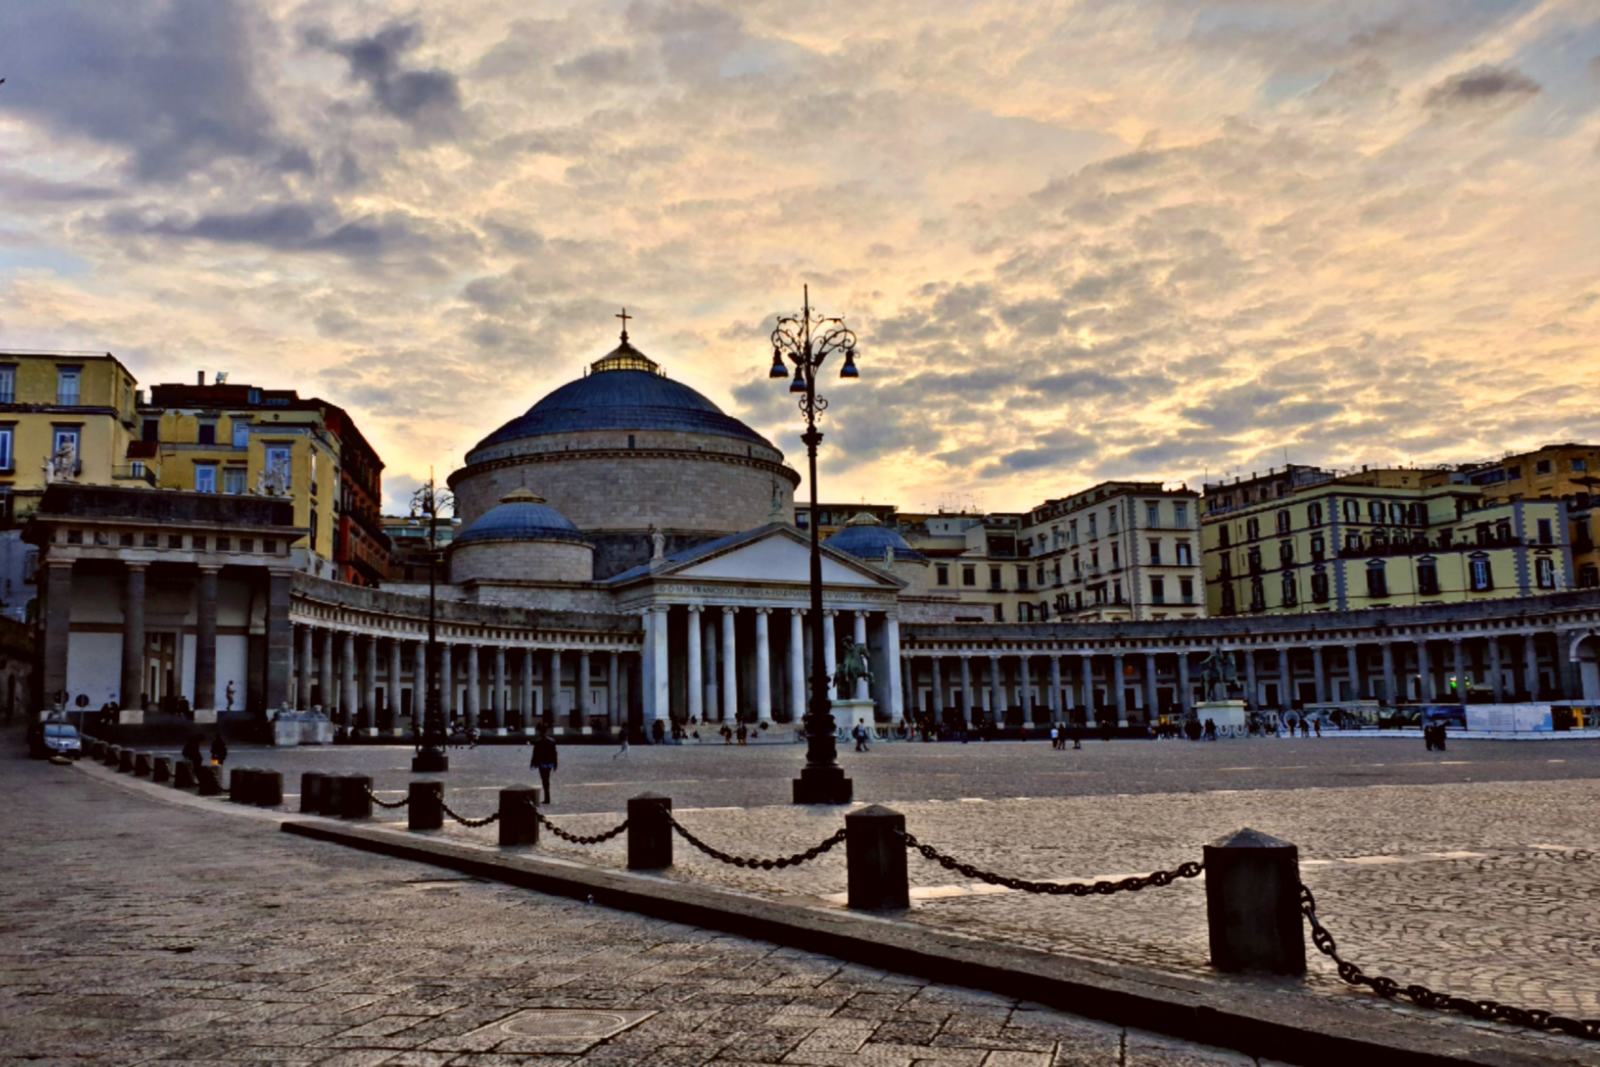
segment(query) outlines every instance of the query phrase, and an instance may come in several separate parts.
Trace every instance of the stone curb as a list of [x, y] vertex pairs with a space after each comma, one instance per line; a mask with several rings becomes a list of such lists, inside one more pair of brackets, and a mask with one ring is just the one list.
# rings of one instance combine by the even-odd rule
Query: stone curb
[[1374, 1001], [1360, 1008], [1304, 992], [1296, 981], [1232, 979], [1214, 981], [982, 941], [884, 916], [784, 903], [728, 890], [585, 866], [574, 862], [456, 842], [397, 829], [318, 821], [286, 820], [280, 829], [291, 834], [455, 870], [496, 882], [803, 949], [876, 968], [1013, 997], [1122, 1026], [1143, 1029], [1267, 1059], [1319, 1067], [1343, 1067], [1355, 1063], [1512, 1066], [1597, 1062], [1576, 1048], [1565, 1058], [1560, 1045], [1538, 1050], [1510, 1045], [1519, 1032], [1434, 1016]]

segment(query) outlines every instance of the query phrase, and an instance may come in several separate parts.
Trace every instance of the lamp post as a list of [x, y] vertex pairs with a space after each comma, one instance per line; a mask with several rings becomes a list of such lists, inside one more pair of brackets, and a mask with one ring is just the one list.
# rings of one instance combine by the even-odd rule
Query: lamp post
[[439, 691], [436, 610], [436, 569], [439, 556], [437, 537], [437, 524], [440, 510], [454, 512], [453, 494], [437, 491], [431, 470], [430, 480], [414, 492], [411, 503], [411, 513], [414, 518], [425, 519], [428, 525], [428, 570], [429, 584], [427, 637], [425, 647], [425, 670], [426, 688], [423, 725], [412, 762], [412, 773], [437, 773], [447, 771], [449, 763], [445, 750], [448, 737], [443, 720]]
[[813, 655], [810, 676], [810, 693], [806, 719], [807, 763], [793, 783], [793, 802], [799, 804], [845, 804], [852, 799], [852, 783], [838, 764], [834, 724], [825, 662], [820, 543], [818, 530], [817, 452], [822, 436], [816, 425], [829, 403], [816, 393], [816, 376], [829, 355], [842, 354], [841, 379], [859, 378], [855, 362], [855, 336], [839, 318], [813, 315], [806, 285], [801, 315], [779, 317], [772, 333], [773, 357], [769, 378], [790, 378], [786, 359], [795, 366], [789, 392], [799, 395], [799, 407], [807, 423], [802, 439], [807, 448], [810, 501], [810, 532], [809, 587]]

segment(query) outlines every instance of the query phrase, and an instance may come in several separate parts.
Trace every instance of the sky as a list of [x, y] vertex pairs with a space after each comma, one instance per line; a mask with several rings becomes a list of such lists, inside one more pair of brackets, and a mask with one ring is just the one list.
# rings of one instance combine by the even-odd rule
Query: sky
[[773, 317], [798, 309], [802, 287], [858, 333], [860, 381], [839, 382], [827, 367], [820, 495], [830, 501], [1018, 511], [1115, 477], [1191, 484], [1283, 464], [1431, 464], [1482, 459], [1556, 440], [1600, 440], [1600, 5], [1591, 0], [881, 0], [578, 0], [455, 0], [445, 5], [333, 0], [0, 0], [0, 348], [112, 351], [146, 384], [226, 370], [232, 380], [322, 396], [349, 409], [383, 459], [391, 511], [428, 472], [453, 470], [477, 441], [614, 346], [622, 305], [636, 346], [803, 463], [800, 417], [783, 383], [767, 380]]

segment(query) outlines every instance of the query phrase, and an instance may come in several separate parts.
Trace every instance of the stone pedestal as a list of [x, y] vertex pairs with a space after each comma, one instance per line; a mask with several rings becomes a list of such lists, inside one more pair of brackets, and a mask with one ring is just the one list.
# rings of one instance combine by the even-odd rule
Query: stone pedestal
[[1244, 728], [1246, 724], [1246, 706], [1242, 700], [1213, 700], [1197, 702], [1195, 708], [1196, 717], [1202, 724], [1208, 719], [1212, 720], [1219, 730], [1227, 727]]
[[279, 718], [272, 723], [273, 735], [273, 746], [278, 747], [295, 747], [299, 745], [301, 740], [301, 723], [293, 718]]
[[216, 709], [195, 708], [192, 713], [193, 722], [196, 724], [212, 724], [216, 723], [218, 718]]
[[[142, 710], [135, 708], [120, 708], [117, 713], [117, 722], [122, 725], [139, 725], [144, 723], [144, 714]], [[215, 722], [214, 713], [213, 718], [205, 721]], [[196, 722], [200, 721], [197, 714]]]
[[847, 736], [856, 725], [863, 725], [870, 731], [876, 726], [875, 703], [870, 699], [852, 699], [837, 700], [832, 702], [832, 712], [837, 728], [843, 730]]

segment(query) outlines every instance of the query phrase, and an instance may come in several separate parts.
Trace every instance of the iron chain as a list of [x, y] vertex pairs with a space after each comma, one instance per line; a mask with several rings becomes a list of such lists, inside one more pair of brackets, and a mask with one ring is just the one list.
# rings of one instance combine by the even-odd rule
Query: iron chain
[[405, 798], [401, 800], [393, 802], [387, 802], [383, 800], [374, 793], [369, 785], [365, 790], [368, 799], [382, 808], [391, 809], [395, 809], [402, 808], [408, 805], [410, 799], [409, 795]]
[[1576, 1037], [1600, 1041], [1600, 1019], [1584, 1020], [1556, 1015], [1546, 1010], [1517, 1008], [1488, 999], [1469, 999], [1435, 991], [1420, 984], [1403, 985], [1385, 976], [1367, 975], [1360, 966], [1339, 956], [1334, 938], [1317, 918], [1315, 901], [1310, 889], [1302, 884], [1299, 893], [1301, 911], [1310, 927], [1314, 946], [1335, 963], [1339, 977], [1348, 984], [1367, 987], [1385, 1000], [1401, 997], [1421, 1007], [1461, 1013], [1477, 1018], [1537, 1029], [1558, 1031]]
[[498, 811], [494, 812], [482, 819], [470, 819], [462, 816], [450, 808], [441, 798], [441, 808], [443, 812], [462, 825], [469, 828], [479, 828], [490, 825], [498, 820], [500, 816]]
[[670, 813], [666, 816], [672, 828], [692, 846], [720, 862], [742, 868], [767, 870], [780, 869], [801, 864], [817, 858], [845, 840], [846, 830], [842, 827], [822, 842], [804, 851], [788, 856], [773, 859], [736, 856], [706, 844], [680, 823]]
[[921, 842], [909, 832], [897, 831], [907, 845], [929, 860], [971, 879], [1028, 893], [1077, 896], [1108, 895], [1125, 891], [1137, 891], [1152, 887], [1164, 887], [1180, 879], [1195, 878], [1203, 872], [1203, 864], [1191, 861], [1180, 864], [1176, 869], [1157, 871], [1145, 876], [1136, 876], [1114, 881], [1103, 880], [1090, 883], [1037, 882], [993, 873], [959, 861], [931, 846]]
[[596, 845], [616, 837], [625, 832], [629, 824], [626, 819], [619, 825], [607, 831], [594, 835], [585, 836], [574, 834], [562, 829], [548, 819], [531, 799], [524, 798], [524, 802], [528, 805], [538, 822], [557, 837], [568, 842], [579, 845]]

